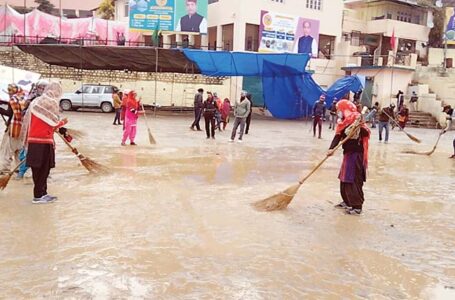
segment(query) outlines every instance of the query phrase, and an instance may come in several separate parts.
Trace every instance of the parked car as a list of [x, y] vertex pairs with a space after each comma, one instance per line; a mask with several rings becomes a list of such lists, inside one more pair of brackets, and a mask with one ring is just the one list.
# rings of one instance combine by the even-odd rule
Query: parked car
[[82, 87], [73, 93], [64, 93], [60, 101], [60, 105], [61, 109], [65, 111], [76, 110], [79, 108], [100, 108], [103, 112], [108, 113], [113, 111], [113, 105], [112, 94], [114, 89], [118, 90], [118, 88], [114, 86], [110, 85], [103, 85], [83, 84]]

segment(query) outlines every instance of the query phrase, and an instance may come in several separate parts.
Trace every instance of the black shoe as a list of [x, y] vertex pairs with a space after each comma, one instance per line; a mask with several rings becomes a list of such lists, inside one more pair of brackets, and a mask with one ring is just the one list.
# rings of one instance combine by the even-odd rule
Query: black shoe
[[133, 142], [131, 142], [130, 145], [133, 146], [137, 146], [137, 144]]
[[450, 157], [448, 158], [455, 159], [455, 154]]

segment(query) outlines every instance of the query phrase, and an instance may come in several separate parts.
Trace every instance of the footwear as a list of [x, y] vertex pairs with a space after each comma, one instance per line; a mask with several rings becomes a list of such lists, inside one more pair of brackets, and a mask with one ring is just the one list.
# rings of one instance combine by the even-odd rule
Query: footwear
[[235, 141], [232, 139], [230, 139], [229, 142], [232, 143]]
[[212, 139], [215, 140], [215, 137], [213, 135]]
[[455, 154], [451, 156], [448, 158], [455, 159]]
[[240, 139], [239, 138], [238, 143], [243, 143], [243, 141], [244, 140]]
[[138, 145], [134, 142], [131, 142], [130, 145], [132, 146], [136, 146]]
[[25, 179], [24, 178], [24, 177], [25, 176], [21, 175], [18, 174], [14, 179], [18, 181], [21, 180]]
[[46, 204], [54, 202], [57, 199], [51, 198], [47, 195], [46, 195], [44, 196], [43, 196], [39, 198], [34, 198], [32, 201], [33, 204]]
[[58, 197], [47, 194], [48, 195], [46, 195], [42, 197], [48, 200], [48, 202], [53, 202], [59, 199], [58, 198]]
[[126, 144], [125, 143], [121, 143], [121, 146], [126, 146]]
[[195, 131], [194, 127], [192, 126], [190, 126], [190, 129], [194, 131]]
[[388, 141], [383, 142], [386, 144], [388, 144]]
[[210, 137], [206, 137], [206, 139], [210, 139]]
[[334, 206], [334, 207], [338, 209], [348, 209], [350, 208], [344, 201]]
[[321, 135], [320, 137], [319, 135], [318, 139], [322, 139]]
[[197, 129], [197, 131], [202, 131], [202, 129]]
[[346, 210], [345, 213], [349, 215], [353, 215], [357, 216], [361, 215], [362, 211], [362, 209], [358, 209], [350, 208]]

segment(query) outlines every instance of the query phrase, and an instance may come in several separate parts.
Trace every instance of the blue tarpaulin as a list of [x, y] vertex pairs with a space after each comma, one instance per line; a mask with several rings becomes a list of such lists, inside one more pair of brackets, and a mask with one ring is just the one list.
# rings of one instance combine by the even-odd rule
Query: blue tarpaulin
[[274, 117], [285, 119], [294, 119], [310, 115], [312, 106], [322, 93], [326, 93], [326, 102], [329, 107], [334, 98], [341, 99], [348, 91], [356, 92], [363, 88], [362, 79], [357, 76], [347, 76], [338, 80], [325, 92], [305, 70], [310, 57], [306, 54], [291, 54], [287, 53], [275, 54], [250, 53], [246, 52], [207, 51], [184, 49], [184, 55], [191, 61], [197, 65], [203, 75], [210, 76], [261, 76], [262, 80], [264, 100], [267, 107]]
[[183, 52], [186, 57], [197, 65], [203, 75], [210, 76], [272, 76], [262, 69], [265, 62], [270, 62], [283, 66], [292, 67], [292, 69], [284, 69], [285, 74], [283, 76], [300, 74], [304, 74], [308, 62], [310, 58], [308, 54], [294, 54], [290, 53], [274, 54], [269, 54], [242, 52], [214, 51], [204, 51], [200, 50], [184, 49]]
[[295, 119], [311, 115], [313, 105], [319, 98], [322, 93], [326, 94], [326, 101], [328, 109], [335, 98], [340, 99], [349, 92], [356, 92], [363, 88], [360, 77], [355, 76], [347, 76], [342, 78], [337, 81], [325, 92], [313, 79], [311, 74], [307, 73], [300, 75], [292, 75], [284, 76], [281, 74], [291, 74], [295, 73], [292, 68], [275, 64], [268, 62], [264, 62], [264, 71], [272, 76], [263, 77], [263, 91], [265, 103], [268, 109], [274, 117], [284, 119]]

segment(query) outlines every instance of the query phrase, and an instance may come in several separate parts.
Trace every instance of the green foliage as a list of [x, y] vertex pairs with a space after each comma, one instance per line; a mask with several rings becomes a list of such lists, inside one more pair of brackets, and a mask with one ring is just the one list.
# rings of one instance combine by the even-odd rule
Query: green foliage
[[110, 0], [103, 0], [100, 5], [97, 11], [98, 15], [102, 18], [108, 20], [110, 20], [114, 18], [115, 12], [115, 8], [114, 1]]

